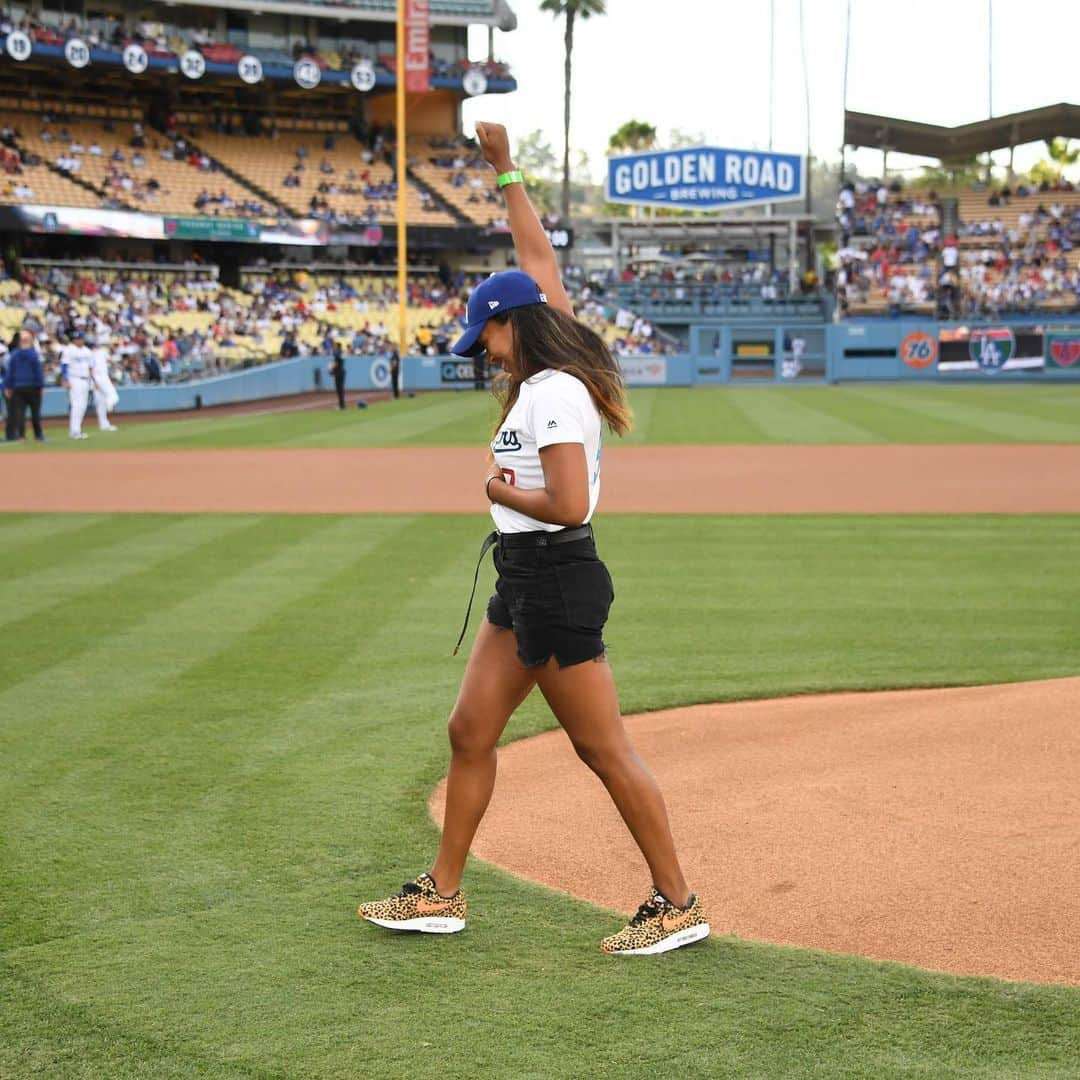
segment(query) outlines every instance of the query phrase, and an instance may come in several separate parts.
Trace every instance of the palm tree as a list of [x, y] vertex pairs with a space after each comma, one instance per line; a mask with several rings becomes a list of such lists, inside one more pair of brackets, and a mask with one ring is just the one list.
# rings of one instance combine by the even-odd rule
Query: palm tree
[[573, 47], [574, 25], [577, 18], [587, 19], [594, 15], [606, 15], [606, 0], [541, 0], [540, 9], [551, 13], [556, 17], [563, 16], [565, 20], [564, 39], [565, 58], [564, 63], [564, 148], [561, 210], [564, 221], [569, 220], [570, 190], [570, 138], [572, 53]]
[[1057, 164], [1059, 176], [1063, 175], [1065, 168], [1076, 163], [1080, 158], [1080, 148], [1070, 150], [1070, 140], [1066, 138], [1055, 138], [1050, 140], [1045, 140], [1050, 159]]

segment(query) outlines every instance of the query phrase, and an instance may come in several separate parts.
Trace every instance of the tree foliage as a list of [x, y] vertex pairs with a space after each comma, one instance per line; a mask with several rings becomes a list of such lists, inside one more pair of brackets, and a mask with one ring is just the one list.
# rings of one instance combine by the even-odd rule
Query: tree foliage
[[1080, 145], [1075, 150], [1070, 149], [1070, 140], [1066, 138], [1056, 138], [1049, 140], [1045, 140], [1050, 160], [1056, 163], [1058, 167], [1058, 174], [1063, 173], [1065, 168], [1076, 163], [1080, 158]]
[[655, 126], [643, 121], [632, 119], [622, 124], [610, 137], [608, 146], [609, 152], [629, 152], [650, 150], [655, 148], [657, 137], [657, 130]]

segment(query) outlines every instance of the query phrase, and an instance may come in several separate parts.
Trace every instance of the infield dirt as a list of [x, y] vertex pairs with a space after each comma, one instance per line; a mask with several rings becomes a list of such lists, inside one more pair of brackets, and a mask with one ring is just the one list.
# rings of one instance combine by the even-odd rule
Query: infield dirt
[[[604, 451], [603, 513], [1080, 513], [1080, 445], [964, 445], [925, 445], [701, 447], [619, 447]], [[38, 452], [0, 458], [0, 511], [338, 513], [483, 512], [484, 452], [470, 449], [312, 449]]]
[[[1003, 686], [823, 695], [674, 709], [625, 718], [630, 737], [665, 792], [677, 845], [691, 886], [706, 900], [714, 933], [897, 961], [948, 972], [1080, 985], [1080, 726], [1080, 677]], [[472, 849], [475, 854], [514, 873], [615, 909], [632, 912], [648, 893], [648, 870], [601, 784], [577, 758], [561, 730], [512, 743], [501, 749], [495, 794]], [[441, 783], [431, 802], [432, 815], [441, 823], [445, 792]]]

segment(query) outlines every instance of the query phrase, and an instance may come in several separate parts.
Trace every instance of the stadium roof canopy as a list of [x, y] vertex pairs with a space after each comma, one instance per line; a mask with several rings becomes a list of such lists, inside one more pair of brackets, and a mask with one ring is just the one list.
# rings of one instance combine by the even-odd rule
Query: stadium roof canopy
[[[376, 21], [396, 22], [397, 0], [201, 0], [200, 6], [249, 11], [261, 14], [292, 14], [310, 17], [344, 20], [361, 18]], [[454, 25], [487, 24], [506, 31], [516, 29], [517, 19], [507, 0], [429, 0], [432, 25]]]
[[844, 145], [866, 147], [946, 160], [969, 158], [981, 153], [1059, 137], [1071, 138], [1080, 137], [1080, 105], [1061, 103], [953, 127], [947, 127], [845, 110]]

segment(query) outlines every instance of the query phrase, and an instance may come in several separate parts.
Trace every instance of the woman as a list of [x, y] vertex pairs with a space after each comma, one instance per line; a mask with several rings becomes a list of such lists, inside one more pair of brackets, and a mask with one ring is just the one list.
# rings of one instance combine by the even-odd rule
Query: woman
[[466, 902], [460, 883], [468, 851], [495, 784], [497, 743], [512, 713], [537, 685], [580, 756], [603, 782], [648, 863], [654, 884], [650, 896], [623, 930], [601, 941], [607, 953], [638, 954], [665, 952], [708, 936], [710, 927], [700, 901], [688, 889], [676, 856], [661, 792], [630, 744], [622, 723], [601, 633], [614, 595], [609, 573], [598, 558], [589, 521], [598, 501], [602, 420], [620, 436], [629, 429], [630, 418], [619, 369], [602, 339], [574, 318], [554, 254], [510, 157], [507, 133], [501, 125], [477, 123], [477, 135], [485, 158], [495, 169], [505, 196], [520, 270], [494, 274], [475, 289], [468, 300], [466, 331], [452, 351], [468, 357], [482, 351], [501, 369], [502, 411], [483, 484], [498, 531], [494, 558], [499, 577], [471, 654], [448, 728], [452, 750], [442, 839], [435, 864], [390, 899], [362, 904], [359, 916], [386, 928], [448, 934], [465, 928]]

